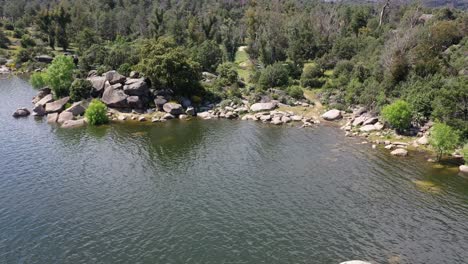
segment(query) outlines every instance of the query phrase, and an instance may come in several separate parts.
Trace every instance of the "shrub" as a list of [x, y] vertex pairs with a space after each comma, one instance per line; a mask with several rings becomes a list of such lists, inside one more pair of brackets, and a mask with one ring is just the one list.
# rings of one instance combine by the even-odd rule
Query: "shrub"
[[194, 56], [194, 60], [198, 62], [201, 66], [203, 71], [214, 72], [222, 61], [223, 53], [221, 49], [218, 44], [214, 41], [207, 40], [203, 42], [200, 46], [196, 48]]
[[29, 36], [29, 35], [26, 34], [22, 36], [21, 39], [20, 44], [21, 42], [21, 47], [24, 48], [32, 47], [36, 46], [36, 43], [34, 39]]
[[218, 66], [216, 71], [221, 79], [226, 79], [230, 84], [235, 83], [238, 81], [238, 72], [237, 72], [235, 64], [231, 63], [223, 63]]
[[35, 88], [42, 88], [46, 86], [47, 84], [47, 75], [46, 73], [38, 72], [39, 73], [35, 73], [31, 76], [30, 81], [31, 85]]
[[261, 73], [260, 77], [258, 81], [260, 85], [264, 88], [281, 87], [283, 87], [287, 85], [289, 81], [288, 71], [286, 67], [280, 63], [275, 63], [275, 64], [267, 66]]
[[90, 104], [85, 113], [85, 117], [86, 117], [88, 123], [92, 125], [100, 125], [105, 124], [109, 122], [109, 120], [107, 116], [107, 109], [106, 105], [102, 102], [96, 99], [94, 99]]
[[73, 72], [75, 68], [75, 65], [72, 57], [68, 56], [57, 56], [50, 65], [47, 70], [47, 83], [55, 94], [55, 96], [60, 97], [65, 96], [69, 94], [70, 85], [72, 84], [73, 80]]
[[437, 123], [432, 127], [429, 142], [432, 147], [433, 147], [437, 154], [437, 161], [440, 161], [443, 155], [449, 153], [455, 149], [459, 141], [459, 136], [457, 132], [449, 126], [445, 124], [441, 123]]
[[322, 80], [318, 79], [323, 76], [323, 72], [322, 71], [318, 66], [314, 65], [306, 65], [303, 71], [301, 78], [301, 85], [304, 87], [317, 88], [323, 86], [324, 82]]
[[76, 102], [90, 97], [92, 88], [92, 84], [90, 81], [83, 79], [77, 79], [71, 84], [70, 91], [70, 98], [72, 102]]
[[412, 110], [409, 104], [405, 101], [401, 100], [397, 100], [391, 104], [386, 106], [382, 109], [382, 116], [390, 125], [398, 130], [403, 130], [409, 128], [411, 124], [412, 116]]
[[0, 29], [0, 48], [4, 48], [4, 49], [8, 48], [8, 47], [11, 43], [7, 36], [4, 33], [2, 29]]
[[465, 165], [468, 165], [468, 143], [466, 143], [463, 148], [461, 152], [462, 152], [462, 155], [464, 159]]
[[121, 65], [120, 66], [117, 71], [123, 75], [125, 76], [129, 76], [132, 70], [132, 65], [128, 63], [125, 63]]
[[302, 88], [299, 86], [289, 86], [286, 91], [288, 95], [296, 99], [300, 99], [304, 97]]

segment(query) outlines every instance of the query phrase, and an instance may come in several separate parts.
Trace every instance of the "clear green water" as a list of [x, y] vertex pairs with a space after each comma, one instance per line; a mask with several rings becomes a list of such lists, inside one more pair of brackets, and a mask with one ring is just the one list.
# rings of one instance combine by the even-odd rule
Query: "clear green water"
[[27, 83], [17, 77], [0, 81], [0, 263], [282, 263], [336, 263], [352, 259], [360, 259], [383, 263], [398, 259], [403, 263], [468, 263], [468, 181], [456, 175], [457, 171], [432, 168], [422, 157], [415, 156], [404, 159], [392, 157], [384, 150], [373, 150], [367, 145], [343, 137], [342, 132], [325, 126], [309, 129], [290, 127], [276, 127], [245, 121], [176, 121], [163, 124], [115, 124], [103, 127], [63, 130], [31, 117], [15, 120], [10, 116], [17, 107], [30, 105], [30, 99], [35, 93]]

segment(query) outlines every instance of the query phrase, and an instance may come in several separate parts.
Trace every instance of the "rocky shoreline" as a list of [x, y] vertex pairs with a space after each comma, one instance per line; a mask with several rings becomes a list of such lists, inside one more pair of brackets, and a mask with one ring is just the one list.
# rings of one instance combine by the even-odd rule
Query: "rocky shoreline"
[[[303, 128], [326, 122], [340, 125], [346, 137], [357, 137], [365, 139], [365, 144], [371, 143], [373, 150], [380, 146], [389, 151], [391, 155], [403, 157], [408, 156], [410, 151], [431, 152], [427, 147], [429, 143], [429, 133], [433, 123], [429, 122], [421, 127], [414, 127], [409, 131], [410, 137], [404, 137], [385, 127], [385, 123], [376, 115], [362, 107], [355, 109], [351, 114], [335, 109], [330, 110], [319, 116], [306, 116], [287, 110], [293, 106], [283, 104], [276, 100], [266, 100], [251, 104], [246, 99], [236, 102], [227, 100], [217, 104], [206, 102], [195, 105], [187, 98], [181, 97], [175, 98], [167, 91], [156, 91], [151, 89], [151, 83], [136, 72], [132, 72], [128, 78], [115, 71], [110, 71], [99, 77], [95, 71], [91, 71], [87, 78], [92, 84], [92, 98], [99, 98], [108, 108], [107, 115], [112, 122], [134, 121], [143, 122], [164, 122], [174, 119], [187, 120], [192, 118], [209, 119], [234, 119], [255, 121], [277, 126], [289, 124], [297, 124]], [[27, 107], [18, 108], [12, 115], [16, 118], [27, 116], [31, 114], [38, 117], [46, 117], [49, 124], [57, 124], [63, 128], [74, 128], [86, 125], [84, 114], [91, 100], [89, 99], [71, 103], [69, 96], [55, 100], [49, 88], [42, 88], [32, 100], [33, 106], [30, 111]], [[305, 111], [312, 109], [316, 106], [297, 101], [295, 106], [301, 106]], [[468, 167], [461, 165], [459, 170], [468, 174]], [[453, 158], [461, 158], [460, 153], [453, 153]], [[428, 162], [436, 162], [430, 158]]]

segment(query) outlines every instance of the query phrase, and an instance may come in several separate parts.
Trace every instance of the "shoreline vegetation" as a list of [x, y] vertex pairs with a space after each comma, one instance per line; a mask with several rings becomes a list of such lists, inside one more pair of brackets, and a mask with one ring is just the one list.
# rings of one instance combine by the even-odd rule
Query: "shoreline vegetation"
[[[125, 121], [162, 122], [172, 119], [187, 120], [196, 116], [203, 119], [237, 119], [258, 121], [275, 125], [297, 124], [303, 128], [323, 122], [337, 123], [348, 137], [363, 137], [375, 148], [382, 146], [395, 156], [407, 156], [409, 151], [426, 151], [435, 155], [429, 162], [438, 162], [449, 156], [459, 161], [461, 172], [467, 172], [467, 167], [461, 164], [463, 159], [468, 162], [468, 63], [468, 15], [464, 10], [447, 7], [429, 8], [420, 4], [402, 4], [390, 0], [383, 4], [357, 4], [292, 1], [286, 3], [257, 0], [233, 2], [211, 0], [198, 5], [190, 1], [151, 3], [141, 7], [129, 1], [90, 2], [88, 6], [63, 1], [45, 6], [38, 2], [27, 10], [0, 9], [4, 16], [0, 21], [0, 73], [32, 73], [30, 83], [40, 91], [33, 101], [33, 108], [18, 108], [13, 116], [47, 116], [48, 123], [58, 123], [65, 128]], [[138, 14], [138, 19], [130, 18], [129, 14]], [[143, 14], [137, 10], [151, 10]]]

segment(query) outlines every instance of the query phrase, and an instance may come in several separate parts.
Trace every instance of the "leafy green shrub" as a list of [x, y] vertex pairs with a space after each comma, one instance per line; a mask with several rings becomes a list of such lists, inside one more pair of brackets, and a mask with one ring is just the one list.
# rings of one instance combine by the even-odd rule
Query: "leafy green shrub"
[[21, 47], [24, 48], [32, 47], [36, 46], [36, 43], [34, 39], [30, 36], [26, 34], [22, 36], [21, 39], [20, 44], [21, 42]]
[[223, 63], [218, 66], [216, 72], [218, 73], [219, 77], [219, 78], [226, 79], [230, 84], [235, 83], [238, 81], [238, 73], [236, 69], [236, 65], [232, 63]]
[[47, 84], [47, 75], [46, 73], [38, 72], [31, 75], [30, 81], [31, 85], [35, 88], [42, 88], [46, 86]]
[[461, 149], [462, 155], [464, 159], [465, 165], [468, 165], [468, 143], [466, 143], [462, 149], [462, 151]]
[[347, 60], [340, 60], [342, 61], [338, 61], [335, 67], [333, 72], [333, 76], [336, 78], [342, 75], [350, 76], [353, 70], [354, 66], [355, 65], [351, 62]]
[[459, 135], [454, 129], [447, 125], [442, 123], [437, 123], [432, 127], [429, 139], [429, 144], [433, 147], [437, 154], [437, 161], [440, 161], [443, 155], [451, 152], [455, 149], [459, 142]]
[[303, 87], [316, 88], [322, 87], [324, 83], [325, 82], [319, 79], [323, 76], [323, 72], [322, 71], [318, 66], [314, 65], [306, 65], [301, 76], [301, 84]]
[[201, 66], [203, 71], [214, 72], [222, 61], [223, 53], [219, 45], [215, 41], [205, 40], [201, 45], [196, 48], [194, 55], [194, 60], [198, 62]]
[[46, 74], [47, 72], [47, 83], [50, 87], [54, 93], [56, 97], [68, 96], [70, 87], [73, 81], [73, 72], [75, 68], [75, 65], [71, 56], [62, 56], [64, 55], [56, 57], [48, 68]]
[[405, 101], [401, 100], [397, 100], [391, 104], [386, 106], [382, 109], [382, 116], [390, 125], [398, 130], [403, 130], [409, 128], [411, 124], [412, 116], [412, 110], [410, 105]]
[[92, 88], [92, 84], [90, 81], [83, 79], [75, 79], [71, 85], [70, 90], [70, 98], [72, 102], [76, 102], [82, 100], [82, 99], [86, 99], [90, 97]]
[[121, 65], [120, 66], [117, 71], [123, 75], [125, 76], [129, 76], [132, 70], [132, 65], [128, 63], [125, 63]]
[[286, 90], [287, 94], [292, 97], [296, 99], [302, 99], [304, 97], [302, 87], [298, 86], [289, 86]]
[[85, 115], [86, 118], [88, 123], [92, 125], [100, 125], [108, 123], [109, 121], [107, 114], [107, 108], [105, 104], [99, 100], [98, 99], [94, 99], [90, 104], [86, 110]]
[[262, 71], [258, 82], [263, 88], [282, 87], [288, 85], [289, 81], [288, 71], [286, 67], [280, 63], [276, 63], [268, 66], [263, 70]]
[[0, 48], [6, 49], [10, 44], [11, 46], [11, 43], [7, 36], [4, 33], [2, 29], [0, 29]]

